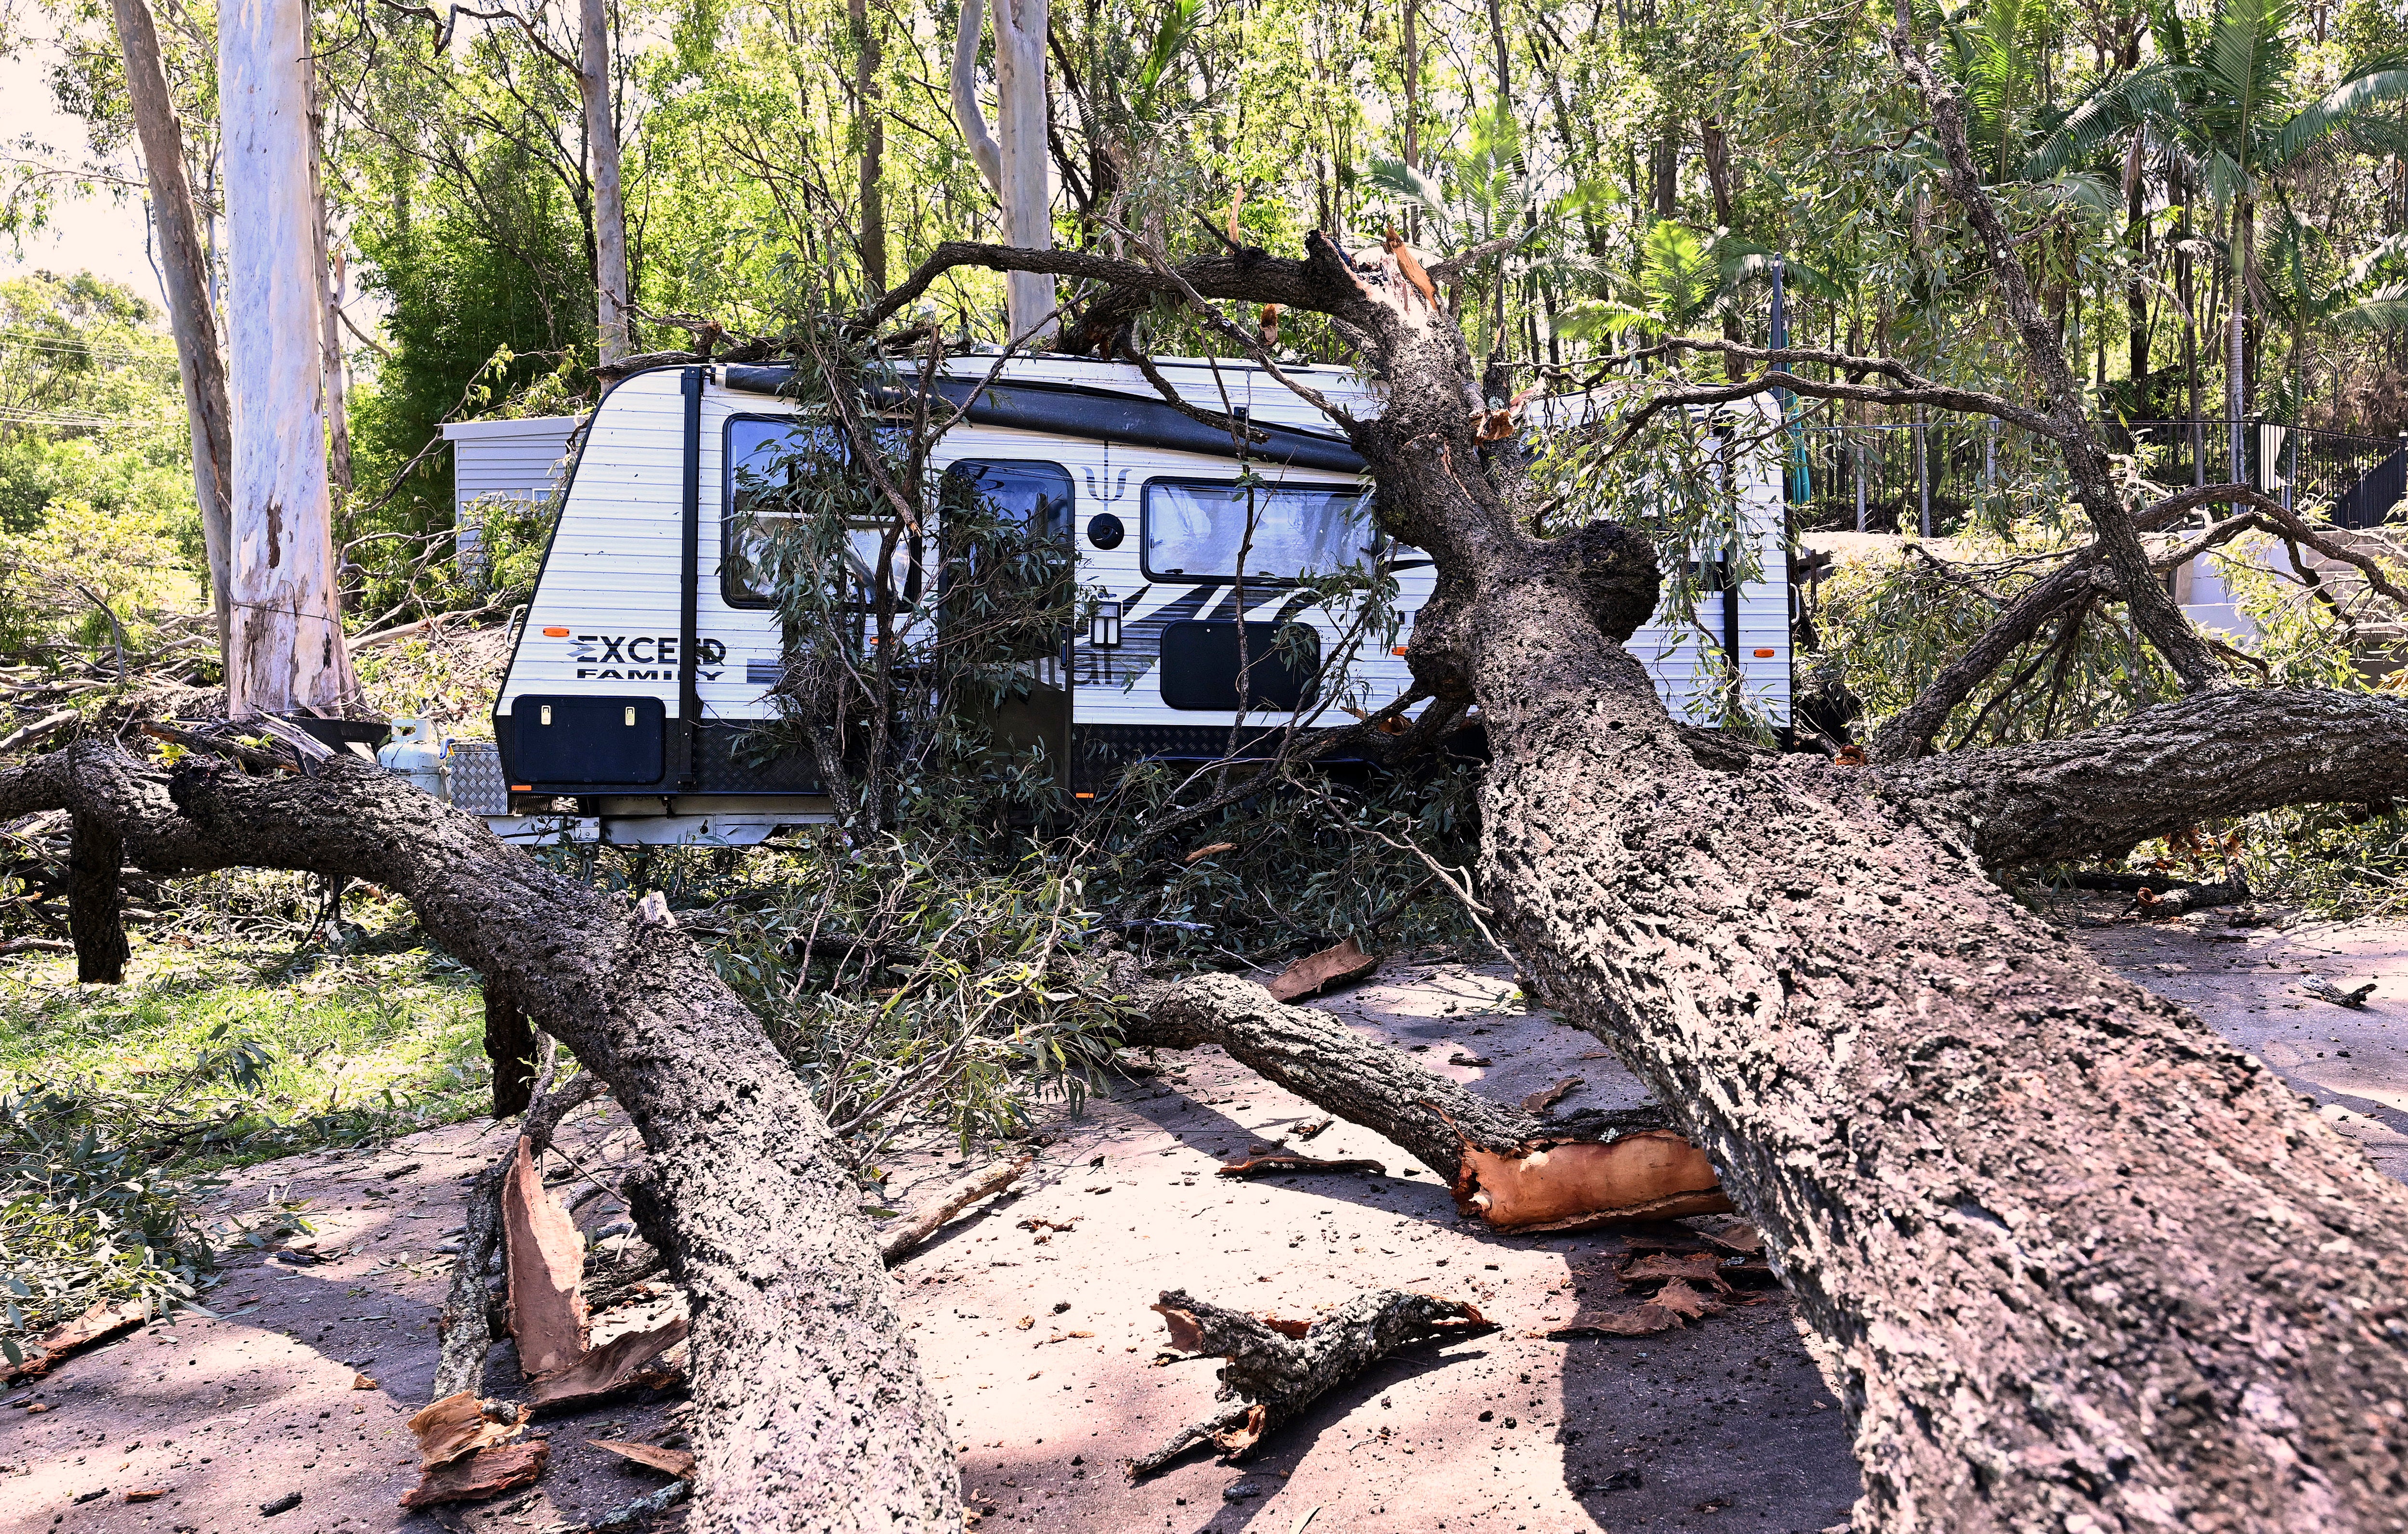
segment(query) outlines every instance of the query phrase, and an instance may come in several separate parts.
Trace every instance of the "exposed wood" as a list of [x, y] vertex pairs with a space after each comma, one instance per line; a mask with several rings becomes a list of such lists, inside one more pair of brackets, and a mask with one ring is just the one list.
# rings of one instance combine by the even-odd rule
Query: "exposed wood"
[[226, 288], [233, 435], [229, 574], [232, 609], [225, 658], [230, 718], [309, 710], [337, 712], [357, 694], [343, 644], [331, 518], [319, 229], [308, 11], [299, 0], [256, 0], [226, 9], [219, 21], [219, 85], [229, 242]]
[[610, 1440], [586, 1440], [589, 1444], [624, 1459], [681, 1478], [691, 1476], [695, 1458], [690, 1453], [631, 1441]]
[[[442, 1340], [433, 1392], [437, 1398], [481, 1391], [487, 1355], [494, 1342], [494, 1280], [504, 1269], [502, 1189], [517, 1156], [516, 1145], [477, 1174], [464, 1202], [465, 1231], [455, 1258], [442, 1319]], [[531, 1103], [522, 1123], [521, 1139], [540, 1150], [548, 1147], [559, 1123], [575, 1108], [601, 1094], [600, 1079], [584, 1073]]]
[[558, 1371], [540, 1375], [533, 1382], [526, 1399], [531, 1412], [551, 1413], [582, 1409], [638, 1389], [663, 1388], [682, 1378], [682, 1370], [654, 1361], [687, 1337], [690, 1323], [681, 1316], [651, 1329], [621, 1335]]
[[1164, 1292], [1154, 1309], [1164, 1316], [1174, 1349], [1225, 1357], [1218, 1398], [1232, 1403], [1208, 1418], [1182, 1428], [1154, 1452], [1127, 1463], [1131, 1481], [1157, 1473], [1194, 1447], [1210, 1445], [1226, 1463], [1248, 1458], [1274, 1432], [1329, 1389], [1401, 1348], [1437, 1338], [1477, 1334], [1491, 1326], [1475, 1307], [1460, 1300], [1385, 1289], [1360, 1295], [1306, 1326], [1271, 1320], [1197, 1300], [1182, 1291]]
[[1005, 1190], [1033, 1165], [1033, 1157], [1022, 1156], [995, 1163], [951, 1184], [928, 1206], [897, 1227], [882, 1235], [882, 1258], [890, 1267], [904, 1258], [960, 1211], [984, 1198]]
[[127, 103], [140, 141], [156, 259], [167, 305], [190, 430], [195, 491], [221, 651], [228, 637], [233, 465], [232, 413], [206, 258], [186, 169], [183, 135], [165, 72], [155, 25], [146, 0], [110, 0], [124, 63]]
[[518, 1346], [522, 1369], [531, 1376], [566, 1369], [585, 1358], [589, 1327], [580, 1289], [583, 1266], [583, 1241], [566, 1211], [545, 1187], [528, 1137], [520, 1138], [504, 1187], [503, 1208], [510, 1326]]
[[22, 1349], [24, 1356], [14, 1364], [0, 1356], [0, 1384], [40, 1377], [78, 1354], [143, 1326], [148, 1316], [145, 1308], [138, 1302], [129, 1304], [105, 1299], [93, 1302], [86, 1311], [30, 1340]]
[[1299, 959], [1268, 982], [1265, 988], [1275, 1000], [1284, 1003], [1297, 1001], [1369, 977], [1377, 970], [1382, 959], [1377, 955], [1366, 953], [1355, 937], [1350, 936], [1338, 944]]
[[436, 1400], [410, 1417], [406, 1425], [419, 1443], [422, 1468], [431, 1469], [466, 1457], [480, 1450], [508, 1441], [522, 1430], [515, 1414], [504, 1416], [489, 1413], [477, 1395], [463, 1391]]
[[[1124, 1027], [1127, 1043], [1174, 1049], [1217, 1044], [1240, 1063], [1337, 1116], [1372, 1129], [1402, 1147], [1448, 1182], [1460, 1210], [1498, 1228], [1566, 1228], [1728, 1208], [1703, 1156], [1673, 1154], [1664, 1140], [1684, 1147], [1659, 1109], [1593, 1111], [1550, 1120], [1477, 1096], [1396, 1051], [1365, 1039], [1323, 1011], [1282, 1005], [1258, 985], [1226, 975], [1198, 976], [1173, 985], [1150, 980], [1125, 959], [1114, 982], [1143, 1011]], [[1617, 1150], [1632, 1136], [1663, 1136]]]
[[532, 1440], [481, 1450], [424, 1472], [419, 1484], [400, 1498], [400, 1506], [412, 1510], [455, 1502], [483, 1500], [535, 1483], [548, 1467], [549, 1441], [542, 1439]]
[[[1479, 886], [1544, 999], [1616, 1048], [1708, 1157], [1777, 1262], [1831, 1384], [1855, 1422], [1866, 1488], [1858, 1529], [2393, 1527], [2408, 1442], [2362, 1403], [2408, 1398], [2407, 1335], [2381, 1331], [2408, 1290], [2408, 1195], [2272, 1075], [2179, 1008], [2124, 982], [2004, 896], [1983, 866], [2114, 850], [2214, 814], [2280, 804], [2386, 797], [2408, 762], [2408, 712], [2391, 699], [2231, 686], [2157, 586], [2058, 358], [2029, 338], [2047, 400], [2035, 416], [2057, 442], [2097, 535], [2096, 558], [2193, 695], [2115, 726], [2033, 748], [1963, 753], [1868, 770], [1785, 757], [1672, 722], [1626, 640], [1656, 605], [1653, 551], [1628, 531], [1597, 523], [1552, 541], [1532, 538], [1525, 488], [1479, 468], [1473, 368], [1461, 337], [1383, 252], [1345, 252], [1311, 235], [1303, 259], [1205, 257], [1182, 267], [1200, 294], [1326, 312], [1352, 327], [1389, 389], [1379, 418], [1345, 427], [1374, 470], [1381, 529], [1430, 553], [1439, 588], [1418, 614], [1409, 665], [1433, 697], [1476, 699], [1489, 736]], [[1995, 208], [1975, 218], [2020, 339], [2030, 296]], [[1962, 114], [1922, 69], [1962, 203], [1987, 197], [1961, 173]], [[1331, 1070], [1290, 1066], [1307, 1097], [1350, 1119]], [[1078, 252], [1082, 276], [1152, 286], [1138, 266]], [[1391, 1136], [1422, 1155], [1408, 1111]], [[2272, 734], [2286, 715], [2327, 727]], [[1058, 271], [1069, 251], [1026, 258]]]
[[354, 759], [337, 756], [315, 778], [250, 776], [197, 753], [171, 769], [94, 740], [0, 770], [0, 819], [61, 808], [104, 819], [124, 837], [127, 862], [152, 872], [194, 872], [236, 866], [300, 867], [366, 879], [408, 900], [434, 942], [511, 989], [532, 1018], [605, 1083], [643, 1136], [654, 1168], [638, 1226], [660, 1235], [695, 1305], [691, 1381], [696, 1471], [695, 1530], [866, 1528], [954, 1534], [962, 1527], [956, 1466], [945, 1412], [922, 1378], [849, 1170], [803, 1086], [749, 1011], [677, 928], [635, 921], [631, 902], [560, 876], [493, 837], [480, 821]]

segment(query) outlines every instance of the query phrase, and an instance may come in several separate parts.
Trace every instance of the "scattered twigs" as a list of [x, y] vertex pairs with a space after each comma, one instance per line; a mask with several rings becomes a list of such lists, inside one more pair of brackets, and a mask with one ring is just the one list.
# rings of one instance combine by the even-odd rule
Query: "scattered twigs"
[[1183, 1427], [1154, 1451], [1126, 1463], [1126, 1472], [1133, 1482], [1159, 1472], [1193, 1447], [1209, 1443], [1226, 1463], [1245, 1459], [1270, 1434], [1326, 1392], [1398, 1349], [1436, 1338], [1472, 1335], [1493, 1327], [1475, 1307], [1463, 1301], [1393, 1289], [1362, 1294], [1310, 1326], [1262, 1318], [1195, 1299], [1183, 1291], [1165, 1291], [1154, 1309], [1164, 1316], [1174, 1349], [1225, 1357], [1218, 1396], [1233, 1404], [1205, 1420]]
[[997, 1162], [948, 1186], [934, 1202], [882, 1239], [882, 1254], [889, 1268], [899, 1262], [956, 1214], [978, 1201], [1006, 1189], [1032, 1165], [1034, 1158], [1024, 1156]]
[[1274, 1154], [1251, 1157], [1246, 1161], [1222, 1165], [1216, 1174], [1227, 1178], [1249, 1180], [1267, 1176], [1357, 1173], [1385, 1174], [1384, 1164], [1367, 1158], [1326, 1159], [1296, 1154]]
[[38, 742], [76, 721], [79, 716], [75, 709], [62, 709], [45, 716], [5, 736], [0, 736], [0, 755]]
[[143, 722], [136, 726], [143, 734], [194, 750], [224, 756], [253, 771], [296, 773], [301, 770], [295, 761], [289, 761], [271, 753], [217, 738], [188, 731], [158, 722]]

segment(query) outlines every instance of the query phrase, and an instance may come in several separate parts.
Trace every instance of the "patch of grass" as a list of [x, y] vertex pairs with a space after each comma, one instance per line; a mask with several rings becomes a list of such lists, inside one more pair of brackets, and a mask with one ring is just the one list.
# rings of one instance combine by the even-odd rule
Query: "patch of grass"
[[[387, 1137], [471, 1116], [488, 1100], [480, 984], [473, 972], [423, 947], [343, 954], [229, 939], [183, 945], [137, 940], [126, 984], [79, 986], [71, 954], [0, 960], [0, 1093], [63, 1089], [155, 1103], [179, 1125], [176, 1169], [185, 1172], [245, 1164], [317, 1146]], [[193, 1079], [194, 1063], [240, 1044], [254, 1046], [264, 1057], [258, 1070]]]

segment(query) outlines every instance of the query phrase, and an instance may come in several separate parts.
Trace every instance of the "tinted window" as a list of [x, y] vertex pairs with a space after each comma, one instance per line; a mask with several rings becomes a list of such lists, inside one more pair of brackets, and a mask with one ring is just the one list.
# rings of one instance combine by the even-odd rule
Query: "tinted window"
[[1037, 535], [1068, 538], [1074, 506], [1072, 480], [1067, 470], [1050, 462], [962, 461], [946, 470], [944, 494], [948, 506], [984, 499], [1001, 518]]
[[1283, 580], [1327, 572], [1368, 561], [1377, 545], [1365, 490], [1352, 487], [1294, 486], [1247, 488], [1221, 482], [1162, 480], [1148, 482], [1143, 495], [1143, 570], [1150, 578], [1182, 578], [1196, 581], [1236, 578], [1241, 547], [1247, 579]]
[[[837, 428], [783, 418], [736, 417], [726, 426], [726, 513], [722, 519], [721, 584], [724, 599], [731, 606], [760, 609], [773, 605], [774, 596], [759, 569], [762, 552], [777, 523], [801, 514], [799, 492], [814, 475], [840, 473], [851, 461], [850, 446]], [[847, 575], [857, 590], [866, 588], [873, 571], [886, 523], [865, 519], [852, 521]], [[896, 568], [903, 581], [902, 601], [916, 602], [920, 589], [919, 548], [908, 535], [896, 551]]]

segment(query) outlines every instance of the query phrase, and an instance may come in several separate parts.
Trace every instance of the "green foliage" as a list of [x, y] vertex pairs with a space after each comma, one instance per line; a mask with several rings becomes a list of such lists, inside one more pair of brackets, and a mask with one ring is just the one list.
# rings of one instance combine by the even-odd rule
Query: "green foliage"
[[0, 282], [0, 535], [23, 535], [36, 530], [59, 502], [75, 502], [107, 516], [132, 514], [166, 528], [178, 543], [171, 559], [199, 566], [198, 523], [193, 508], [189, 431], [179, 388], [175, 349], [156, 311], [126, 288], [85, 273], [64, 278], [45, 272]]
[[1116, 1045], [1120, 1014], [1092, 950], [1096, 923], [1075, 866], [1036, 848], [988, 873], [941, 842], [884, 839], [850, 851], [832, 834], [771, 889], [771, 899], [733, 922], [713, 954], [721, 974], [752, 1004], [810, 1089], [832, 1127], [865, 1164], [902, 1135], [933, 1129], [960, 1142], [1025, 1137], [1037, 1101], [1059, 1097], [1076, 1110]]

